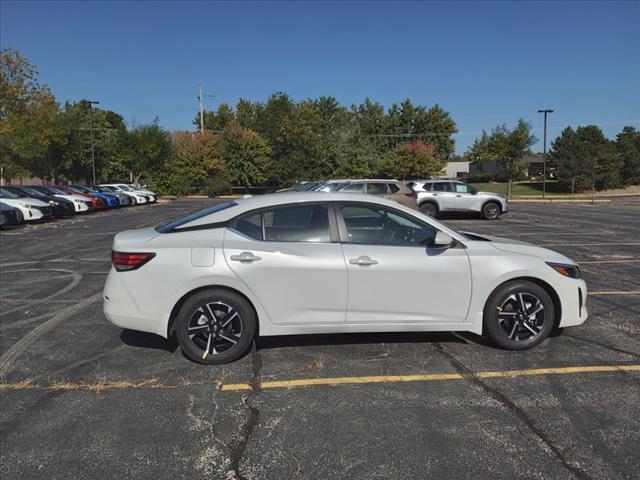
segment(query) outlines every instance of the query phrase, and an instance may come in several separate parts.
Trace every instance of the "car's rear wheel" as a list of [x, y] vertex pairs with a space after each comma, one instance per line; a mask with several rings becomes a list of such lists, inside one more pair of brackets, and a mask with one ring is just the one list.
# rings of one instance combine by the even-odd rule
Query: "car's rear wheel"
[[511, 350], [524, 350], [537, 345], [545, 339], [553, 329], [555, 320], [554, 304], [548, 293], [540, 286], [532, 282], [523, 280], [509, 282], [499, 287], [489, 298], [484, 308], [484, 319], [487, 335], [500, 347]]
[[436, 205], [430, 202], [424, 202], [426, 203], [422, 203], [419, 207], [421, 212], [426, 215], [430, 217], [436, 217], [438, 212], [438, 209]]
[[482, 210], [482, 214], [485, 219], [490, 220], [494, 220], [500, 217], [501, 212], [501, 208], [497, 203], [493, 202], [488, 202], [484, 204]]
[[219, 289], [211, 289], [196, 293], [185, 302], [181, 308], [176, 319], [175, 329], [177, 338], [182, 350], [187, 357], [199, 363], [214, 364], [228, 363], [242, 357], [249, 349], [254, 339], [256, 328], [256, 317], [252, 308], [244, 298], [235, 293]]

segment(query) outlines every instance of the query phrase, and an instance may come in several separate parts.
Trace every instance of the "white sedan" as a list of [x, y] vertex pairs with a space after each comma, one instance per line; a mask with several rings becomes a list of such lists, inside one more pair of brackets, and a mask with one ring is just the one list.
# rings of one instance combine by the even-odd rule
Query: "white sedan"
[[29, 197], [20, 197], [3, 188], [0, 188], [0, 203], [19, 210], [23, 216], [26, 222], [41, 220], [47, 218], [53, 218], [53, 213], [50, 205], [47, 203], [37, 199]]
[[109, 320], [119, 326], [169, 337], [174, 331], [184, 353], [195, 361], [213, 364], [229, 362], [243, 356], [257, 336], [326, 333], [420, 331], [465, 331], [487, 335], [502, 348], [520, 350], [536, 346], [556, 327], [580, 326], [587, 318], [586, 285], [575, 262], [557, 252], [516, 241], [458, 232], [423, 214], [385, 199], [350, 193], [296, 193], [291, 192], [228, 201], [161, 226], [119, 233], [113, 241], [112, 267], [104, 288], [104, 312]]

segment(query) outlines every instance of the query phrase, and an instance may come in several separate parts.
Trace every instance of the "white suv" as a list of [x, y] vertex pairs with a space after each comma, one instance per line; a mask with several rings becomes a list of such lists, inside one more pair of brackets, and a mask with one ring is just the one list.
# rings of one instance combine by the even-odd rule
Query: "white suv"
[[487, 220], [495, 220], [503, 213], [508, 211], [507, 199], [497, 193], [479, 191], [472, 186], [459, 181], [443, 180], [430, 180], [421, 185], [421, 191], [417, 192], [418, 196], [417, 203], [420, 210], [427, 215], [434, 217], [443, 212], [478, 212]]

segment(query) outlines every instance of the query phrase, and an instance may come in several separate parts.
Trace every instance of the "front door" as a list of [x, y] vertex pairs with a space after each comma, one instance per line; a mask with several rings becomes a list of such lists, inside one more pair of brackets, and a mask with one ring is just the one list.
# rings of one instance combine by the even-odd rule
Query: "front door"
[[456, 211], [479, 211], [480, 209], [479, 200], [477, 196], [472, 193], [472, 187], [462, 183], [452, 183], [455, 190], [456, 198]]
[[327, 204], [292, 205], [266, 209], [246, 214], [235, 221], [234, 225], [225, 231], [224, 244], [224, 254], [226, 262], [233, 271], [251, 290], [261, 303], [275, 324], [299, 325], [310, 324], [325, 325], [345, 322], [347, 295], [347, 273], [340, 243], [331, 241]]
[[344, 256], [348, 271], [348, 291], [347, 323], [361, 324], [380, 323], [461, 323], [465, 321], [471, 296], [471, 274], [469, 261], [464, 249], [460, 247], [441, 250], [432, 248], [437, 229], [397, 210], [372, 204], [344, 203], [337, 208]]

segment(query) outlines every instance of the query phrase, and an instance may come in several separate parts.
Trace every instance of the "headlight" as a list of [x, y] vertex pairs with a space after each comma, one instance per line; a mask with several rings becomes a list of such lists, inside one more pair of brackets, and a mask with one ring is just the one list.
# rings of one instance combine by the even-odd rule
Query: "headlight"
[[56, 206], [60, 205], [59, 202], [52, 200], [51, 199], [48, 203], [51, 205], [55, 205]]
[[36, 209], [37, 207], [33, 205], [26, 203], [24, 203], [20, 202], [20, 205], [26, 208], [32, 209]]
[[562, 275], [568, 277], [576, 279], [582, 278], [580, 270], [577, 265], [567, 264], [562, 264], [550, 262], [546, 262], [549, 266]]

